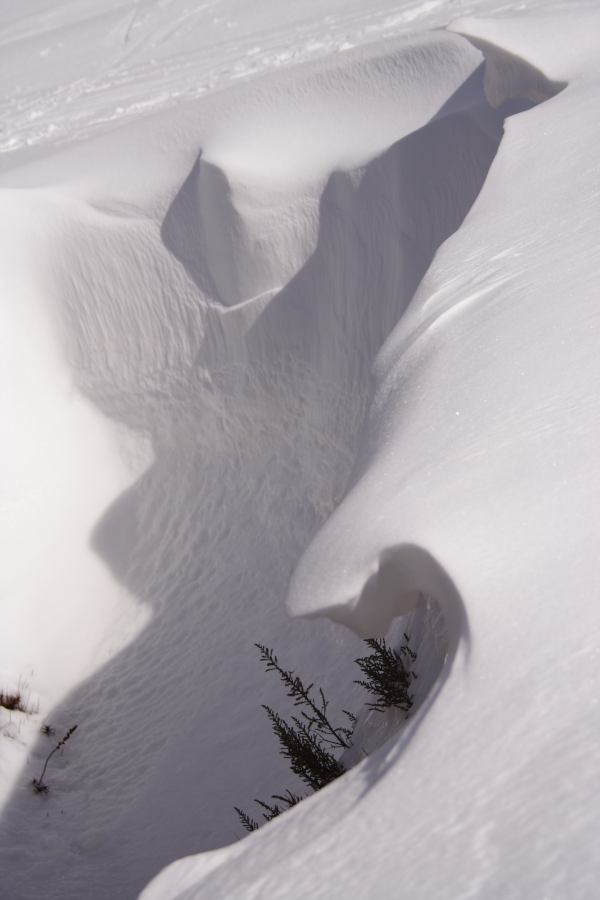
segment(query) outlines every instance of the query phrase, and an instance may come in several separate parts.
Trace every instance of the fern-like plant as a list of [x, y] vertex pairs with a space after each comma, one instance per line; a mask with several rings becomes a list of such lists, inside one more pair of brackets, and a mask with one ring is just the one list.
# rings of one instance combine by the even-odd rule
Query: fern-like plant
[[[295, 707], [303, 707], [300, 714], [308, 731], [317, 736], [320, 742], [335, 748], [346, 749], [352, 745], [352, 728], [341, 726], [335, 727], [331, 722], [328, 716], [328, 703], [322, 689], [318, 688], [318, 697], [313, 696], [314, 683], [305, 686], [301, 678], [292, 671], [285, 670], [279, 663], [277, 657], [271, 649], [257, 643], [255, 645], [260, 652], [261, 660], [264, 664], [266, 673], [272, 671], [278, 674], [287, 690], [287, 696], [291, 698]], [[353, 726], [355, 719], [350, 712], [344, 711]], [[264, 705], [265, 710], [269, 713], [269, 708]]]
[[[299, 715], [292, 715], [288, 722], [270, 706], [263, 705], [279, 744], [279, 752], [289, 763], [292, 772], [312, 790], [317, 791], [343, 774], [347, 769], [334, 753], [350, 748], [357, 717], [346, 709], [342, 711], [348, 720], [349, 726], [334, 725], [328, 713], [329, 704], [321, 688], [315, 689], [313, 683], [305, 685], [300, 677], [280, 664], [273, 650], [261, 644], [255, 644], [267, 672], [275, 672], [283, 683], [294, 706], [299, 708]], [[355, 681], [377, 699], [366, 704], [367, 708], [381, 711], [390, 707], [400, 708], [408, 714], [414, 702], [410, 692], [412, 681], [417, 677], [412, 668], [417, 654], [409, 647], [409, 637], [405, 634], [406, 643], [397, 651], [387, 645], [384, 639], [371, 638], [364, 641], [373, 653], [355, 660], [365, 678]], [[284, 794], [272, 795], [271, 800], [282, 802], [269, 803], [258, 799], [254, 800], [262, 809], [262, 817], [268, 822], [303, 799], [287, 789]], [[259, 823], [239, 807], [234, 807], [241, 823], [247, 831], [259, 829]]]
[[345, 768], [336, 758], [317, 732], [311, 730], [310, 726], [296, 716], [291, 717], [292, 724], [286, 721], [277, 713], [268, 706], [264, 706], [271, 723], [273, 731], [279, 742], [281, 755], [288, 760], [291, 770], [314, 791], [319, 790], [344, 773]]
[[248, 832], [252, 832], [258, 830], [260, 826], [260, 824], [250, 816], [242, 809], [240, 807], [234, 806], [234, 810], [235, 810], [242, 825]]
[[[263, 810], [262, 814], [265, 821], [270, 821], [285, 811], [298, 803], [304, 798], [295, 794], [288, 789], [283, 795], [272, 795], [272, 800], [279, 801], [285, 805], [281, 808], [278, 803], [271, 804], [257, 799], [255, 801]], [[248, 832], [256, 831], [260, 826], [258, 822], [250, 817], [246, 812], [238, 807], [234, 807], [242, 824]]]
[[416, 659], [416, 653], [410, 648], [408, 635], [404, 634], [406, 643], [401, 647], [399, 653], [393, 648], [388, 646], [385, 639], [371, 638], [364, 642], [374, 651], [368, 656], [356, 659], [356, 663], [364, 674], [365, 679], [355, 681], [377, 699], [373, 702], [366, 703], [367, 708], [381, 712], [390, 707], [396, 707], [408, 713], [413, 705], [413, 698], [410, 692], [410, 687], [416, 675], [412, 669], [412, 664]]
[[[267, 672], [275, 672], [283, 683], [294, 706], [300, 708], [300, 715], [293, 715], [289, 722], [269, 706], [263, 705], [279, 743], [280, 754], [289, 761], [290, 769], [313, 791], [319, 790], [345, 772], [345, 768], [332, 751], [347, 749], [352, 745], [351, 736], [356, 719], [349, 711], [343, 711], [352, 727], [333, 725], [328, 713], [328, 702], [321, 687], [315, 692], [313, 683], [306, 685], [299, 676], [281, 666], [273, 650], [261, 644], [255, 644]], [[284, 794], [272, 795], [272, 799], [282, 801], [284, 807], [256, 799], [256, 803], [263, 808], [263, 818], [269, 821], [303, 799], [287, 789]], [[234, 807], [245, 830], [252, 831], [259, 827], [257, 822], [242, 809]]]

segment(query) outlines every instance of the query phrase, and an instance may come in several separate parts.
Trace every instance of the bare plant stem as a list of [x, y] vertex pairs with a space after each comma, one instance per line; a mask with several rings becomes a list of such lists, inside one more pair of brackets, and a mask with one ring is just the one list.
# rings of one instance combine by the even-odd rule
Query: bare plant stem
[[47, 756], [39, 779], [33, 779], [32, 782], [34, 789], [37, 793], [43, 793], [47, 792], [48, 788], [44, 783], [44, 778], [48, 764], [51, 758], [70, 738], [78, 727], [77, 724], [70, 728], [64, 736], [50, 752]]

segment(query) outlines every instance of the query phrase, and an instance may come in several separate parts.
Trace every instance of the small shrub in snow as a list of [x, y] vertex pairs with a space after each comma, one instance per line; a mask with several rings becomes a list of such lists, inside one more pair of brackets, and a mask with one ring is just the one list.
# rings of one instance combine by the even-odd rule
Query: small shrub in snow
[[393, 706], [409, 713], [413, 705], [413, 699], [409, 691], [412, 681], [417, 677], [410, 667], [416, 659], [416, 654], [408, 645], [409, 637], [405, 634], [406, 643], [400, 649], [400, 653], [386, 644], [385, 639], [370, 638], [364, 642], [374, 651], [368, 656], [354, 660], [364, 674], [366, 680], [356, 680], [355, 683], [360, 685], [377, 698], [375, 702], [366, 703], [369, 709], [381, 711]]
[[29, 715], [35, 714], [38, 710], [37, 704], [32, 704], [30, 698], [27, 682], [23, 679], [19, 679], [17, 688], [13, 690], [0, 690], [0, 708], [3, 708], [10, 712], [20, 712]]
[[[351, 746], [352, 728], [344, 727], [334, 727], [327, 714], [328, 704], [322, 689], [318, 688], [318, 698], [313, 697], [314, 683], [305, 686], [300, 677], [280, 666], [278, 660], [273, 651], [260, 644], [254, 644], [260, 650], [261, 660], [265, 665], [265, 671], [272, 671], [277, 673], [287, 689], [287, 696], [293, 700], [296, 707], [303, 707], [300, 714], [304, 722], [299, 722], [297, 718], [293, 719], [298, 725], [302, 725], [312, 733], [318, 736], [319, 740], [328, 746], [345, 749]], [[269, 713], [269, 706], [262, 707]], [[353, 725], [354, 717], [350, 716]], [[351, 715], [346, 712], [346, 716]]]
[[50, 752], [47, 756], [39, 779], [32, 779], [32, 785], [34, 792], [40, 794], [48, 792], [49, 788], [44, 782], [44, 778], [49, 761], [54, 754], [65, 745], [65, 744], [72, 736], [78, 726], [77, 724], [69, 729], [63, 737]]
[[[313, 683], [306, 685], [294, 672], [283, 668], [272, 650], [261, 644], [256, 644], [267, 672], [275, 672], [282, 681], [295, 707], [301, 710], [287, 721], [269, 706], [263, 705], [279, 743], [281, 755], [288, 760], [291, 770], [312, 790], [317, 791], [344, 773], [345, 768], [333, 753], [331, 749], [348, 749], [351, 745], [352, 728], [333, 724], [328, 713], [328, 702], [322, 689], [314, 690]], [[267, 822], [303, 799], [287, 790], [283, 795], [272, 795], [272, 800], [280, 800], [284, 805], [282, 809], [278, 803], [270, 804], [260, 800], [254, 800], [263, 810], [262, 816]], [[247, 830], [252, 831], [259, 827], [257, 822], [239, 808], [235, 807], [241, 822]], [[353, 726], [354, 718], [350, 713], [346, 714]]]
[[[349, 726], [334, 726], [328, 712], [329, 704], [321, 688], [315, 689], [313, 683], [306, 685], [299, 676], [281, 666], [273, 650], [261, 644], [256, 644], [266, 671], [277, 673], [287, 690], [287, 695], [299, 709], [299, 715], [292, 715], [289, 722], [268, 705], [263, 705], [279, 743], [280, 753], [289, 763], [291, 769], [312, 791], [317, 791], [347, 771], [334, 752], [349, 749], [352, 745], [352, 736], [357, 717], [347, 710], [341, 710], [349, 722]], [[411, 667], [416, 659], [405, 634], [406, 644], [401, 647], [399, 653], [387, 645], [384, 639], [367, 639], [366, 643], [373, 651], [371, 655], [354, 660], [366, 678], [355, 681], [378, 699], [368, 704], [367, 708], [382, 711], [388, 707], [397, 707], [408, 713], [414, 703], [409, 691], [411, 682], [416, 676]], [[272, 795], [271, 799], [283, 804], [254, 800], [262, 808], [264, 821], [269, 821], [304, 799], [287, 789], [284, 794]], [[260, 824], [239, 807], [234, 807], [242, 825], [249, 831], [258, 830]]]
[[0, 706], [10, 711], [28, 712], [23, 696], [19, 690], [11, 692], [0, 691]]
[[269, 707], [264, 707], [271, 722], [273, 731], [280, 743], [280, 754], [288, 760], [291, 770], [314, 791], [319, 790], [344, 773], [345, 768], [325, 745], [322, 738], [305, 723], [293, 715], [291, 725]]
[[[265, 811], [262, 813], [264, 820], [269, 821], [279, 815], [284, 811], [295, 805], [305, 798], [294, 794], [287, 789], [283, 795], [272, 795], [272, 800], [280, 801], [285, 805], [281, 809], [278, 804], [269, 804], [258, 799], [254, 801]], [[234, 807], [243, 826], [249, 831], [253, 831], [258, 829], [260, 825], [240, 808]]]
[[[257, 821], [253, 819], [242, 809], [234, 805], [234, 810], [235, 810], [241, 823], [246, 830], [250, 832], [254, 831], [259, 829], [260, 825]], [[261, 803], [257, 799], [255, 802]], [[268, 820], [270, 820], [271, 816]]]

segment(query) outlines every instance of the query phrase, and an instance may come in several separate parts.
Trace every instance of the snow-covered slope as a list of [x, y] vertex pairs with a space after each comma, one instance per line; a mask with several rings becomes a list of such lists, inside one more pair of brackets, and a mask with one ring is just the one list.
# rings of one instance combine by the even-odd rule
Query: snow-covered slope
[[[3, 359], [2, 536], [0, 688], [26, 680], [36, 715], [1, 715], [2, 890], [10, 898], [133, 898], [159, 869], [184, 854], [213, 850], [172, 865], [147, 888], [143, 898], [594, 896], [596, 684], [596, 394], [597, 168], [595, 160], [599, 18], [588, 3], [567, 14], [500, 19], [457, 18], [450, 30], [424, 30], [457, 14], [500, 11], [488, 3], [404, 4], [375, 9], [353, 2], [304, 3], [294, 12], [230, 1], [192, 10], [177, 3], [30, 5], [30, 19], [2, 9], [3, 76], [12, 86], [0, 183]], [[262, 676], [252, 643], [263, 640], [346, 705], [361, 704], [351, 661], [363, 648], [357, 636], [399, 630], [424, 595], [438, 603], [444, 619], [418, 605], [409, 627], [418, 638], [422, 705], [407, 729], [334, 784], [244, 841], [215, 850], [241, 836], [232, 808], [290, 783], [258, 706], [281, 703], [277, 685]], [[42, 721], [79, 730], [49, 770], [50, 794], [35, 797], [27, 784], [53, 744], [34, 736]], [[25, 45], [45, 61], [26, 75], [17, 58]], [[59, 64], [45, 66], [62, 42]]]

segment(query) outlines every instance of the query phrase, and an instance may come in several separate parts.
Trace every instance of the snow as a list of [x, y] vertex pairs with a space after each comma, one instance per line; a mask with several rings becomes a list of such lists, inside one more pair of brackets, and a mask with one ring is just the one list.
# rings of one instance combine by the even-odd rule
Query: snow
[[[255, 898], [354, 897], [595, 897], [597, 880], [598, 688], [597, 548], [598, 312], [598, 13], [595, 0], [364, 3], [352, 0], [300, 3], [71, 0], [60, 5], [26, 0], [18, 6], [0, 1], [0, 77], [6, 89], [0, 130], [1, 414], [1, 572], [0, 689], [24, 687], [31, 713], [0, 712], [1, 895], [21, 900]], [[259, 706], [283, 707], [280, 685], [261, 671], [253, 642], [272, 645], [285, 663], [325, 688], [333, 704], [360, 711], [354, 767], [343, 777], [244, 840], [233, 809], [294, 785]], [[364, 712], [353, 659], [365, 652], [359, 637], [385, 633], [396, 644], [407, 629], [418, 653], [417, 712], [410, 718]], [[48, 766], [49, 795], [35, 797], [29, 783], [56, 742], [75, 723], [78, 731]], [[57, 727], [54, 739], [38, 734], [43, 722]]]

